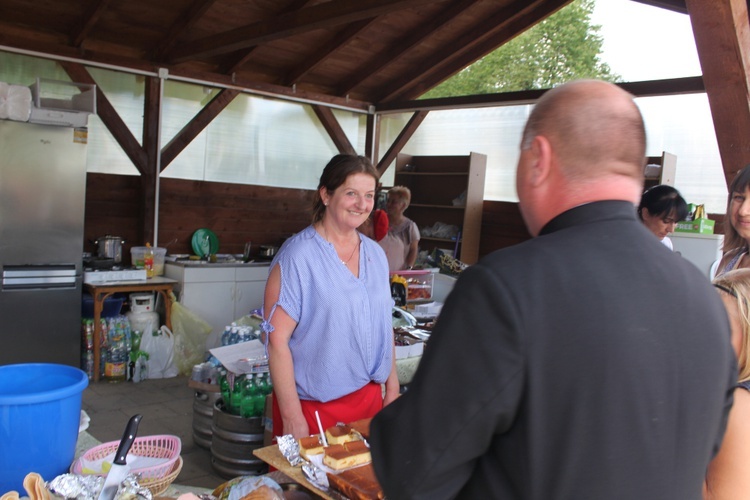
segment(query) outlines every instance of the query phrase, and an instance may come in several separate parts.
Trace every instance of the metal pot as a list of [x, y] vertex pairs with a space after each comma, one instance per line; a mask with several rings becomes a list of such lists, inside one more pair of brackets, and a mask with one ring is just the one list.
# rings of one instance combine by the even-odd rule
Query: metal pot
[[124, 241], [121, 237], [117, 236], [106, 235], [97, 239], [94, 243], [98, 246], [98, 256], [102, 258], [108, 258], [113, 259], [115, 264], [120, 264], [122, 261], [122, 246]]
[[274, 257], [279, 247], [268, 245], [259, 245], [259, 256], [263, 258], [270, 258]]

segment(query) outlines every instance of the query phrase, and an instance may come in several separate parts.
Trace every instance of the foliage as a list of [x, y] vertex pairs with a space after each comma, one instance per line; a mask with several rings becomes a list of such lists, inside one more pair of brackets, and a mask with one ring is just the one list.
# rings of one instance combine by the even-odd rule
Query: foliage
[[425, 94], [421, 98], [432, 98], [550, 88], [565, 82], [582, 78], [595, 78], [618, 82], [619, 78], [600, 58], [603, 40], [599, 33], [601, 26], [590, 24], [595, 0], [574, 0], [572, 3], [471, 65]]

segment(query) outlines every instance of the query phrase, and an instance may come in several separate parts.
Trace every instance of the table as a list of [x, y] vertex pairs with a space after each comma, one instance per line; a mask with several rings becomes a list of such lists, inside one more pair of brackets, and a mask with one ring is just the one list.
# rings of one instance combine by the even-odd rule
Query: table
[[83, 289], [92, 295], [94, 303], [94, 325], [93, 346], [94, 358], [93, 381], [100, 381], [100, 346], [101, 326], [100, 321], [104, 302], [106, 298], [116, 293], [131, 292], [157, 292], [161, 294], [164, 300], [165, 312], [165, 325], [171, 329], [171, 300], [170, 296], [176, 281], [168, 278], [157, 276], [144, 281], [131, 281], [88, 283], [83, 283]]

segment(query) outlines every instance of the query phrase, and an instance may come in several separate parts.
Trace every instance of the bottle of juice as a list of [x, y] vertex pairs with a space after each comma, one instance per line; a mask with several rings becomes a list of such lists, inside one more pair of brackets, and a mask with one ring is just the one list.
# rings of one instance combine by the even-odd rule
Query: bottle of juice
[[144, 265], [146, 273], [147, 278], [152, 278], [154, 275], [154, 253], [153, 249], [148, 241], [146, 244], [146, 249], [144, 255]]

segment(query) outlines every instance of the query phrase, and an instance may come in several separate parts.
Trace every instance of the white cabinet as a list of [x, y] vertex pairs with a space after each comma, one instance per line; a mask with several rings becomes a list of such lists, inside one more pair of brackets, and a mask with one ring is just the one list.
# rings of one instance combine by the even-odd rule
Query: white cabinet
[[237, 266], [185, 265], [166, 263], [165, 268], [166, 277], [177, 280], [175, 291], [180, 303], [203, 319], [213, 328], [206, 342], [207, 349], [219, 346], [221, 334], [225, 326], [256, 309], [261, 307], [269, 266], [251, 266], [239, 264]]
[[716, 234], [706, 234], [679, 232], [675, 232], [669, 236], [672, 242], [674, 251], [679, 253], [686, 259], [694, 264], [707, 278], [712, 279], [716, 270], [714, 266], [717, 265], [722, 256], [722, 250], [724, 235]]

